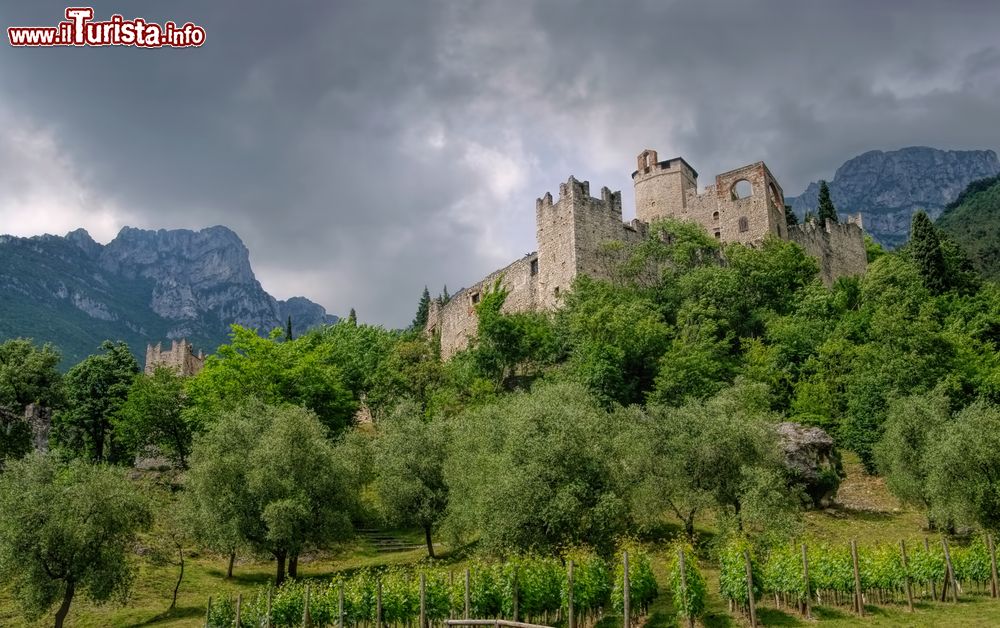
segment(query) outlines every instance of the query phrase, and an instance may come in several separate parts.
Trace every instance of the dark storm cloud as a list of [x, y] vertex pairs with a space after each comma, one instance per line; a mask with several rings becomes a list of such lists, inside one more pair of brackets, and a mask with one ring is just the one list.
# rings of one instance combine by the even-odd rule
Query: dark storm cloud
[[[6, 49], [0, 57], [5, 88], [0, 98], [0, 231], [38, 231], [38, 215], [60, 228], [71, 219], [108, 234], [125, 222], [150, 227], [229, 225], [244, 237], [264, 286], [280, 297], [301, 293], [340, 313], [354, 305], [363, 319], [394, 325], [407, 323], [423, 285], [459, 287], [533, 248], [533, 199], [572, 175], [624, 191], [628, 205], [632, 158], [645, 146], [686, 157], [709, 183], [714, 172], [765, 159], [790, 195], [862, 150], [924, 144], [950, 148], [999, 147], [1000, 51], [995, 36], [1000, 10], [993, 2], [499, 2], [95, 2], [96, 15], [199, 22], [209, 33], [206, 47], [188, 50], [84, 49]], [[55, 24], [65, 5], [45, 1], [0, 8], [2, 25]]]

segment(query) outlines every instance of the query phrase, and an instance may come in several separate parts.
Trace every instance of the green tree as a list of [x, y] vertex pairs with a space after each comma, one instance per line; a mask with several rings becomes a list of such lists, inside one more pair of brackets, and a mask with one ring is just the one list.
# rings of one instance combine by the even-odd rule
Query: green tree
[[227, 538], [233, 533], [254, 551], [273, 555], [277, 561], [276, 584], [285, 580], [287, 560], [290, 577], [296, 577], [297, 556], [310, 547], [323, 547], [352, 535], [351, 516], [356, 509], [357, 490], [354, 477], [327, 436], [327, 431], [315, 414], [303, 408], [289, 406], [275, 407], [251, 400], [218, 418], [210, 430], [195, 443], [188, 482], [193, 508], [200, 513], [198, 524], [209, 527], [200, 531], [202, 537]]
[[652, 297], [643, 290], [630, 286], [618, 286], [581, 276], [574, 283], [556, 320], [556, 328], [563, 336], [569, 348], [568, 371], [574, 379], [582, 383], [603, 403], [641, 403], [656, 378], [658, 361], [669, 346], [671, 331]]
[[941, 385], [929, 393], [897, 399], [890, 403], [882, 438], [874, 451], [879, 470], [886, 478], [887, 485], [891, 492], [902, 501], [922, 508], [929, 514], [932, 508], [932, 496], [928, 487], [929, 461], [928, 451], [933, 447], [933, 441], [941, 436], [950, 419], [950, 401]]
[[784, 205], [785, 214], [786, 226], [791, 226], [798, 225], [799, 223], [797, 215], [795, 214], [790, 205]]
[[827, 222], [838, 223], [838, 213], [831, 199], [828, 185], [825, 180], [821, 180], [818, 195], [817, 218], [821, 226], [825, 226]]
[[958, 413], [932, 443], [927, 455], [927, 483], [932, 505], [932, 516], [939, 521], [951, 520], [957, 523], [977, 524], [983, 528], [996, 532], [1000, 529], [1000, 407], [981, 401], [977, 401]]
[[352, 307], [349, 312], [349, 315], [347, 321], [348, 325], [357, 325], [357, 315], [355, 309]]
[[190, 400], [188, 424], [207, 423], [220, 413], [251, 397], [273, 404], [290, 403], [303, 406], [315, 412], [331, 433], [335, 434], [351, 423], [359, 404], [348, 388], [342, 370], [336, 365], [332, 347], [317, 341], [308, 334], [290, 342], [279, 342], [277, 337], [261, 338], [254, 331], [234, 325], [230, 344], [221, 346], [216, 354], [207, 357], [204, 369], [186, 385]]
[[56, 603], [61, 602], [54, 619], [57, 628], [63, 625], [75, 595], [83, 591], [91, 601], [100, 603], [115, 599], [124, 601], [131, 587], [135, 571], [131, 557], [137, 533], [149, 526], [151, 511], [148, 501], [120, 471], [109, 467], [76, 461], [64, 464], [49, 456], [36, 454], [19, 461], [11, 462], [0, 477], [0, 580], [8, 584], [15, 599], [29, 620], [40, 617]]
[[497, 391], [513, 388], [517, 376], [534, 376], [551, 358], [555, 339], [551, 323], [546, 314], [533, 312], [506, 314], [501, 311], [508, 295], [498, 278], [490, 291], [484, 293], [476, 309], [478, 319], [477, 334], [471, 353], [474, 361], [481, 374], [493, 382]]
[[647, 411], [634, 407], [622, 410], [621, 429], [615, 436], [615, 459], [620, 460], [621, 485], [629, 487], [631, 509], [642, 523], [655, 524], [664, 510], [674, 513], [681, 521], [688, 536], [693, 536], [695, 517], [703, 511], [712, 507], [720, 516], [734, 519], [740, 527], [766, 532], [776, 529], [797, 506], [794, 493], [786, 490], [783, 477], [783, 464], [774, 429], [777, 419], [768, 409], [767, 390], [763, 385], [742, 382], [707, 400], [691, 400], [680, 407], [650, 406]]
[[85, 456], [94, 461], [107, 461], [117, 463], [130, 463], [134, 451], [128, 449], [115, 437], [112, 420], [125, 402], [133, 382], [140, 369], [128, 346], [123, 342], [105, 341], [101, 346], [103, 353], [90, 356], [69, 370], [64, 379], [67, 406], [53, 416], [53, 428], [56, 442], [72, 453]]
[[57, 369], [60, 359], [58, 351], [48, 344], [40, 348], [27, 339], [13, 339], [0, 343], [0, 469], [7, 458], [19, 458], [31, 450], [31, 428], [23, 419], [25, 407], [34, 403], [50, 410], [60, 405], [63, 398], [62, 377]]
[[393, 525], [414, 525], [423, 529], [429, 558], [435, 557], [431, 534], [443, 517], [448, 501], [448, 492], [443, 471], [448, 441], [445, 422], [424, 419], [420, 405], [412, 401], [403, 401], [388, 416], [377, 424], [374, 445], [374, 486], [380, 510], [387, 521]]
[[61, 355], [52, 345], [47, 344], [39, 348], [28, 339], [13, 339], [0, 343], [0, 405], [9, 407], [12, 411], [22, 411], [28, 404], [35, 403], [51, 409], [60, 405], [63, 400], [62, 377], [58, 370]]
[[410, 327], [412, 330], [421, 331], [426, 327], [428, 321], [431, 298], [427, 286], [425, 286], [418, 304], [417, 311]]
[[193, 435], [201, 428], [196, 415], [184, 412], [187, 397], [184, 388], [184, 380], [172, 368], [158, 367], [151, 376], [141, 375], [135, 378], [124, 402], [112, 419], [113, 430], [119, 440], [131, 451], [140, 451], [154, 445], [159, 451], [185, 469], [192, 444]]
[[919, 211], [914, 214], [912, 218], [909, 245], [910, 254], [917, 266], [925, 286], [932, 294], [940, 294], [948, 289], [945, 260], [937, 230], [925, 212]]
[[560, 547], [585, 544], [605, 554], [612, 552], [615, 537], [625, 528], [628, 516], [625, 501], [613, 483], [613, 461], [608, 447], [602, 447], [615, 428], [611, 419], [579, 384], [561, 383], [541, 387], [530, 393], [514, 393], [499, 402], [468, 410], [452, 420], [453, 435], [444, 475], [450, 493], [446, 526], [460, 539], [478, 538], [485, 550], [501, 554], [531, 551], [551, 552]]
[[286, 322], [286, 324], [284, 340], [290, 342], [295, 338], [293, 336], [292, 319], [291, 315], [288, 315]]

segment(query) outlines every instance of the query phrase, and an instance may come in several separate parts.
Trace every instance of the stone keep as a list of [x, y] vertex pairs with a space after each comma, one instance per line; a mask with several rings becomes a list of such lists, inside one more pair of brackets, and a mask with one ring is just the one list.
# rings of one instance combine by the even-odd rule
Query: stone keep
[[157, 367], [166, 367], [174, 369], [180, 376], [194, 376], [203, 368], [205, 359], [203, 351], [194, 354], [193, 346], [184, 339], [172, 341], [170, 350], [164, 351], [161, 344], [153, 345], [147, 344], [144, 373], [151, 376]]
[[682, 157], [659, 161], [656, 151], [647, 149], [637, 156], [637, 169], [632, 175], [635, 190], [636, 220], [623, 224], [621, 194], [602, 187], [599, 197], [591, 197], [589, 183], [572, 178], [560, 185], [558, 200], [548, 193], [536, 201], [536, 238], [538, 250], [491, 274], [474, 285], [459, 291], [443, 307], [433, 302], [425, 331], [440, 334], [442, 357], [446, 359], [468, 346], [469, 339], [475, 335], [477, 323], [475, 308], [484, 293], [499, 281], [508, 293], [503, 312], [554, 311], [576, 277], [581, 274], [608, 280], [612, 271], [604, 249], [607, 242], [637, 243], [645, 239], [650, 222], [667, 217], [699, 223], [722, 244], [735, 242], [754, 247], [769, 236], [797, 242], [820, 263], [822, 281], [828, 285], [841, 276], [863, 274], [867, 266], [860, 218], [852, 219], [845, 224], [786, 226], [782, 188], [762, 161], [716, 175], [715, 183], [698, 192], [697, 173]]

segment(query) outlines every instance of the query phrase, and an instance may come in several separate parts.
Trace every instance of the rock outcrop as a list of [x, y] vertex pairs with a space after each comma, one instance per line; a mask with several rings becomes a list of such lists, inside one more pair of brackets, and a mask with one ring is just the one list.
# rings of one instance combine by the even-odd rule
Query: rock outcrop
[[[841, 215], [861, 213], [865, 230], [884, 246], [894, 247], [904, 244], [908, 238], [911, 216], [916, 210], [924, 209], [934, 220], [972, 181], [1000, 174], [1000, 162], [994, 150], [949, 151], [926, 147], [911, 147], [892, 151], [869, 151], [849, 160], [839, 167], [829, 184], [832, 200]], [[798, 197], [785, 196], [785, 203], [791, 206], [800, 219], [807, 213], [816, 210], [819, 184], [814, 182]]]
[[839, 454], [836, 449], [832, 437], [819, 427], [808, 427], [794, 422], [782, 422], [777, 427], [779, 439], [784, 455], [785, 464], [793, 481], [803, 485], [814, 506], [827, 507], [832, 502], [843, 476], [843, 470]]

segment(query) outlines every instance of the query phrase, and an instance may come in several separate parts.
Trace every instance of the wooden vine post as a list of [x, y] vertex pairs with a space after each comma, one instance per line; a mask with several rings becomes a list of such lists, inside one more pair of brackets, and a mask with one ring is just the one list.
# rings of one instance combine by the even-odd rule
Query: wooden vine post
[[236, 605], [235, 616], [235, 626], [241, 626], [241, 614], [242, 598], [242, 594], [238, 594]]
[[[933, 601], [937, 599], [936, 587], [936, 583], [933, 579], [931, 581], [932, 597]], [[929, 540], [926, 536], [924, 539], [925, 551], [930, 552]]]
[[901, 557], [901, 562], [904, 575], [905, 588], [907, 599], [908, 611], [912, 613], [914, 611], [911, 581], [908, 571], [908, 562], [906, 550], [905, 541], [901, 539], [900, 543]]
[[209, 628], [210, 626], [211, 615], [212, 603], [212, 598], [213, 597], [209, 596], [207, 606], [205, 624], [205, 628]]
[[992, 534], [988, 534], [987, 537], [988, 547], [991, 563], [991, 597], [996, 598], [1000, 595], [1000, 591], [998, 591], [998, 575], [995, 548]]
[[574, 606], [573, 593], [574, 585], [573, 581], [574, 571], [574, 563], [571, 559], [568, 564], [567, 580], [568, 592], [567, 598], [568, 614], [568, 620], [567, 624], [568, 628], [575, 628]]
[[424, 572], [420, 573], [419, 598], [419, 628], [426, 628], [426, 577]]
[[380, 577], [377, 583], [377, 585], [376, 614], [376, 628], [382, 628], [383, 624], [382, 595], [382, 583]]
[[272, 628], [272, 599], [273, 591], [271, 583], [269, 581], [267, 595], [265, 623], [265, 628]]
[[466, 567], [464, 574], [464, 619], [470, 619], [470, 570]]
[[946, 538], [942, 537], [942, 544], [946, 561], [947, 571], [946, 575], [951, 585], [952, 591], [952, 601], [956, 603], [958, 602], [958, 586]]
[[[678, 549], [679, 566], [681, 589], [681, 597], [682, 603], [686, 610], [689, 606], [688, 601], [686, 575], [685, 557], [683, 548]], [[694, 617], [689, 612], [685, 612], [689, 628], [694, 628]]]
[[518, 603], [519, 605], [518, 586], [518, 571], [515, 565], [513, 576], [512, 599], [512, 620], [516, 623], [518, 620], [519, 612]]
[[628, 554], [626, 550], [623, 554], [623, 616], [624, 614], [623, 622], [624, 628], [631, 628], [630, 592], [629, 569]]
[[806, 619], [811, 619], [811, 589], [808, 565], [807, 547], [804, 542], [801, 547], [802, 554], [803, 574], [803, 578], [805, 593], [805, 599], [804, 610]]
[[312, 621], [310, 611], [310, 588], [308, 584], [305, 587], [303, 618], [303, 628], [312, 628]]
[[744, 554], [746, 577], [746, 581], [748, 589], [748, 601], [750, 616], [751, 627], [755, 628], [758, 624], [757, 623], [755, 601], [752, 570], [750, 555], [748, 550], [744, 550]]
[[857, 545], [856, 539], [852, 539], [851, 544], [852, 559], [855, 585], [855, 608], [858, 615], [863, 616], [864, 614], [859, 565]]
[[344, 628], [344, 585], [341, 581], [339, 588], [338, 595], [338, 622], [337, 624], [338, 628]]

